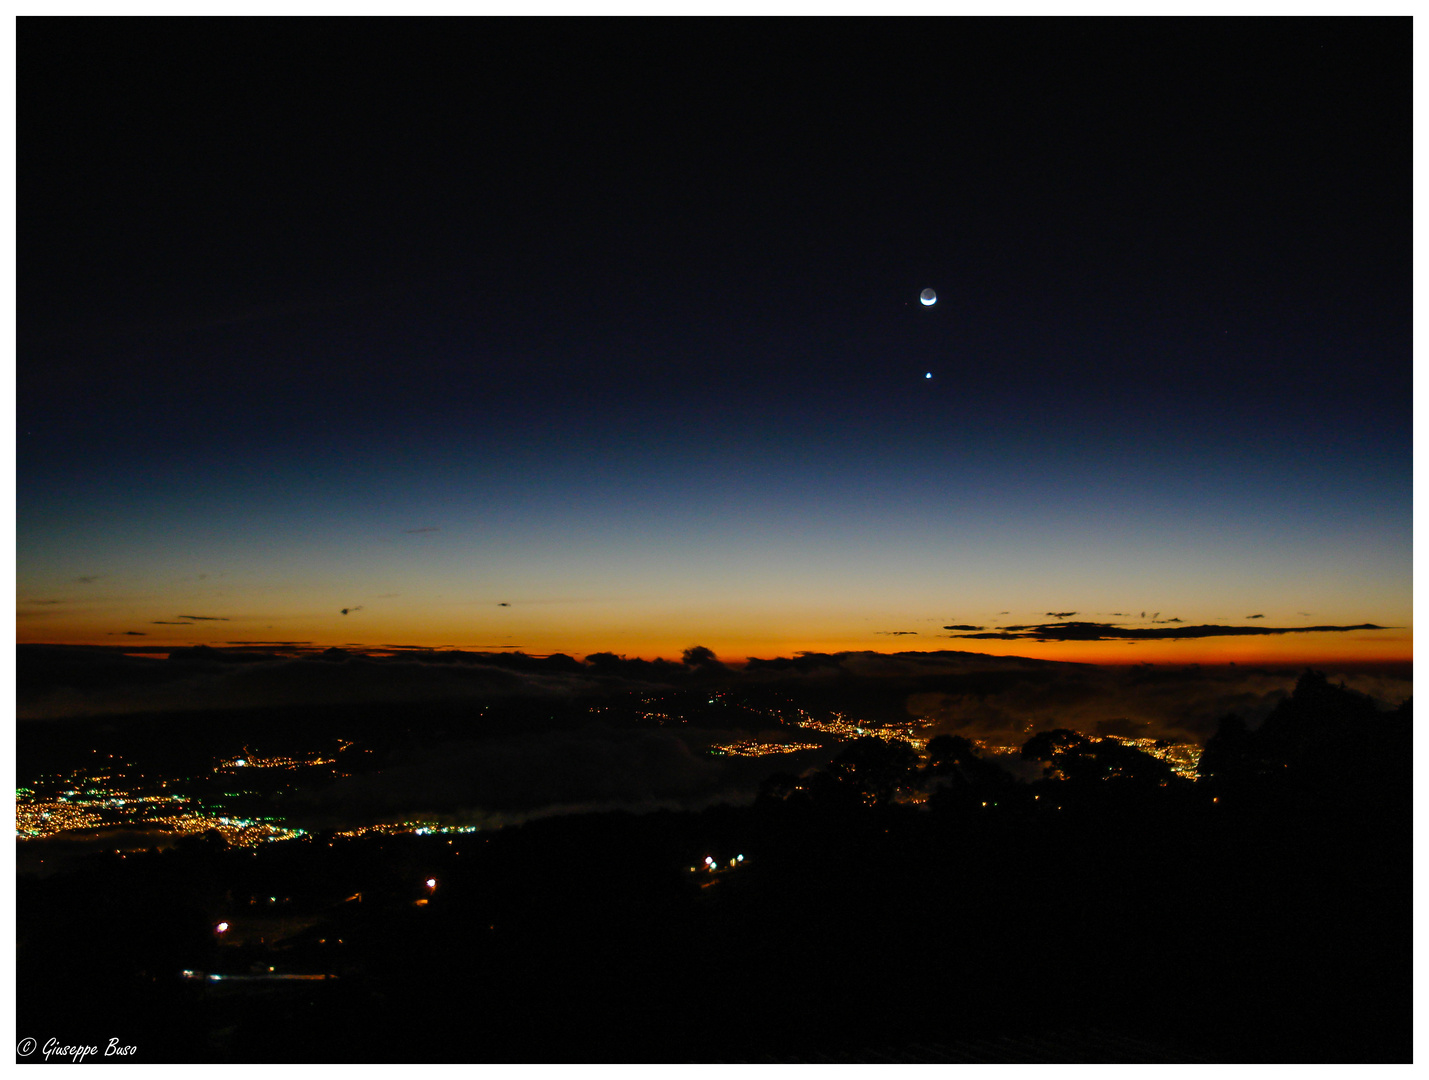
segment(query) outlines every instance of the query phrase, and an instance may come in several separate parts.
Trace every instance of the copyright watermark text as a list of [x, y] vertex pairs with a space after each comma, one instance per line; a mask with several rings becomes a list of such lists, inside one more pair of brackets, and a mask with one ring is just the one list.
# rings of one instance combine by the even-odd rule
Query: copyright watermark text
[[135, 1046], [123, 1044], [118, 1037], [109, 1039], [106, 1046], [62, 1043], [58, 1038], [50, 1038], [41, 1046], [36, 1038], [26, 1036], [17, 1043], [16, 1052], [19, 1057], [30, 1058], [38, 1052], [47, 1063], [52, 1061], [79, 1064], [89, 1058], [126, 1058], [134, 1056], [137, 1050]]

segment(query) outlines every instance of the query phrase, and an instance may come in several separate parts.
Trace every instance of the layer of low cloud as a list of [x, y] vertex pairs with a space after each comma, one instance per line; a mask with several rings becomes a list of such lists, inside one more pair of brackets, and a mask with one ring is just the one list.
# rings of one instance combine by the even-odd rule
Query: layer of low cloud
[[51, 646], [20, 646], [17, 667], [17, 709], [20, 720], [194, 710], [236, 710], [279, 706], [401, 703], [498, 699], [511, 696], [570, 695], [600, 687], [598, 678], [550, 671], [525, 672], [478, 662], [428, 662], [407, 656], [377, 659], [344, 655], [334, 662], [316, 657], [290, 658], [262, 650], [285, 647], [280, 643], [266, 643], [230, 650], [199, 648], [171, 651], [172, 660], [122, 656], [95, 648]]
[[455, 813], [469, 819], [472, 809], [501, 813], [528, 812], [541, 807], [570, 807], [595, 803], [611, 805], [662, 803], [685, 805], [689, 800], [713, 797], [722, 786], [723, 770], [717, 761], [696, 755], [682, 738], [669, 732], [598, 727], [549, 731], [524, 736], [445, 743], [429, 748], [411, 762], [376, 773], [348, 777], [323, 790], [299, 798], [294, 808], [300, 816], [343, 822], [364, 818], [376, 821]]
[[1019, 677], [968, 679], [964, 687], [943, 691], [925, 691], [909, 695], [907, 711], [930, 723], [935, 731], [981, 740], [993, 745], [1018, 746], [1037, 731], [1063, 727], [1095, 734], [1115, 734], [1201, 743], [1213, 733], [1220, 717], [1233, 712], [1258, 723], [1293, 688], [1294, 673], [1221, 670], [1209, 671], [1163, 670], [1132, 667], [1026, 673]]
[[[127, 655], [122, 648], [21, 645], [17, 651], [17, 709], [20, 720], [200, 710], [237, 710], [284, 706], [415, 704], [540, 699], [578, 704], [620, 694], [657, 692], [695, 687], [727, 687], [871, 720], [919, 719], [930, 723], [929, 734], [945, 731], [1015, 746], [1034, 730], [1071, 726], [1092, 733], [1105, 723], [1131, 724], [1150, 737], [1202, 742], [1221, 716], [1233, 711], [1255, 724], [1293, 687], [1298, 670], [1243, 667], [1103, 666], [945, 650], [931, 652], [804, 654], [790, 658], [750, 659], [742, 670], [704, 662], [701, 649], [687, 650], [688, 661], [646, 661], [596, 653], [582, 662], [569, 656], [413, 651], [373, 658], [336, 649], [310, 655], [279, 655], [285, 648], [301, 654], [312, 648], [304, 642], [236, 642], [234, 648], [171, 650], [173, 660]], [[1410, 695], [1413, 682], [1406, 676], [1349, 672], [1346, 683], [1392, 708]]]

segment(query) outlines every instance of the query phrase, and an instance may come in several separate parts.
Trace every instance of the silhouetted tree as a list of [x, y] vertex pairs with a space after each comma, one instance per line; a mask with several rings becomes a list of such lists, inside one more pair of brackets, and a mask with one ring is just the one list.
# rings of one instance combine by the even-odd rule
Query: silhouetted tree
[[1244, 719], [1234, 713], [1223, 716], [1219, 721], [1216, 732], [1207, 742], [1199, 759], [1197, 770], [1200, 779], [1224, 786], [1234, 786], [1242, 784], [1255, 772], [1254, 753], [1250, 731]]
[[1035, 733], [1021, 748], [1021, 756], [1028, 759], [1051, 762], [1060, 754], [1070, 750], [1074, 752], [1090, 741], [1087, 737], [1073, 730], [1060, 728]]
[[1013, 782], [1011, 776], [996, 764], [982, 758], [971, 741], [964, 737], [944, 734], [935, 737], [928, 744], [925, 770], [930, 777], [951, 777], [957, 785], [975, 788], [1002, 787]]
[[1132, 781], [1148, 786], [1168, 786], [1176, 777], [1168, 763], [1136, 747], [1128, 745], [1114, 737], [1095, 739], [1067, 729], [1055, 729], [1034, 734], [1022, 747], [1021, 754], [1026, 758], [1048, 762], [1051, 767], [1051, 778], [1083, 783], [1095, 781]]
[[1252, 730], [1238, 717], [1225, 717], [1204, 750], [1198, 771], [1216, 793], [1270, 805], [1287, 798], [1307, 806], [1360, 806], [1407, 798], [1412, 781], [1409, 712], [1404, 706], [1392, 713], [1381, 712], [1370, 697], [1333, 682], [1323, 673], [1309, 668], [1301, 675], [1292, 693], [1277, 704], [1258, 729]]
[[926, 769], [931, 773], [938, 774], [950, 772], [963, 757], [972, 751], [972, 743], [964, 737], [944, 734], [932, 738], [926, 747], [927, 757]]
[[1280, 701], [1256, 732], [1256, 742], [1262, 754], [1278, 762], [1293, 764], [1320, 757], [1349, 738], [1372, 734], [1382, 716], [1369, 697], [1340, 685], [1332, 684], [1324, 673], [1308, 668], [1300, 677], [1290, 697]]
[[842, 784], [858, 791], [868, 804], [890, 803], [897, 791], [914, 780], [918, 762], [917, 754], [909, 743], [899, 740], [885, 740], [872, 736], [864, 736], [850, 742], [829, 766], [828, 773]]

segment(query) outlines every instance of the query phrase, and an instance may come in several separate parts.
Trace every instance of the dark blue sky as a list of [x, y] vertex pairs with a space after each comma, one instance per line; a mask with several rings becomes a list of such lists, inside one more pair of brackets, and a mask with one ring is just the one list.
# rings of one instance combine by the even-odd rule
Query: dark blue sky
[[[720, 650], [808, 647], [1036, 608], [1196, 607], [1198, 620], [1315, 611], [1313, 622], [1409, 624], [1411, 71], [1410, 20], [367, 21], [25, 20], [20, 24], [18, 449], [20, 596], [66, 612], [25, 624], [29, 639], [93, 639], [160, 621], [180, 599], [302, 636], [513, 634], [538, 649], [648, 651], [696, 637]], [[385, 592], [411, 604], [368, 629], [332, 615]], [[529, 622], [490, 606], [509, 593], [548, 613]]]

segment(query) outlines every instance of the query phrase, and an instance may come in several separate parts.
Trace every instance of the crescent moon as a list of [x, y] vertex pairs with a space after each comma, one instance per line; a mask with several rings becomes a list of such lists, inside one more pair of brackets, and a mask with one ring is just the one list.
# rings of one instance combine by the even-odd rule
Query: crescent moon
[[920, 294], [919, 298], [922, 305], [927, 306], [933, 306], [937, 301], [936, 292], [931, 288], [925, 288]]

